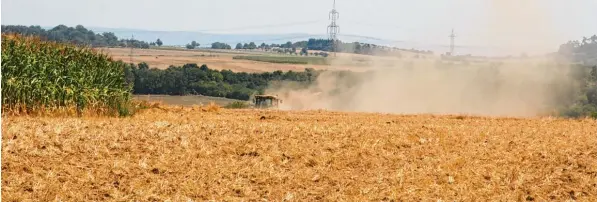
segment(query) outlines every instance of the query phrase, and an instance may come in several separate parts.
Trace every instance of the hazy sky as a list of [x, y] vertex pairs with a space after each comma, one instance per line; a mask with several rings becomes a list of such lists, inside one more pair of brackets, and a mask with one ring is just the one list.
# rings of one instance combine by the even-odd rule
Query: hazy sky
[[[456, 31], [458, 36], [457, 43], [467, 45], [497, 45], [502, 46], [516, 43], [517, 48], [540, 50], [551, 48], [568, 40], [590, 35], [597, 34], [597, 0], [337, 0], [337, 9], [340, 13], [341, 34], [360, 35], [413, 42], [439, 44], [449, 44], [448, 34], [453, 27]], [[333, 5], [331, 0], [160, 0], [2, 0], [1, 24], [11, 24], [53, 26], [60, 24], [72, 26], [79, 24], [89, 27], [134, 28], [150, 30], [173, 31], [207, 31], [225, 33], [296, 33], [325, 34], [328, 21], [328, 13]], [[269, 27], [262, 26], [277, 25]]]

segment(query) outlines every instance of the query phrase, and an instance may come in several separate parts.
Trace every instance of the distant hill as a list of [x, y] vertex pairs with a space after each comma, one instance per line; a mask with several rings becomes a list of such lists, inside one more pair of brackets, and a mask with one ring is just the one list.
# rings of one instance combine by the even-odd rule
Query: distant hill
[[[257, 44], [265, 43], [270, 44], [274, 43], [281, 44], [288, 42], [304, 41], [310, 38], [328, 38], [325, 34], [288, 33], [282, 34], [229, 34], [207, 33], [192, 31], [161, 31], [121, 28], [89, 27], [86, 28], [96, 33], [111, 32], [121, 39], [129, 39], [133, 34], [136, 40], [151, 42], [155, 42], [159, 37], [164, 45], [177, 46], [184, 46], [192, 41], [196, 41], [203, 47], [209, 47], [211, 43], [218, 42], [227, 43], [233, 47], [237, 43], [245, 43], [254, 42]], [[375, 37], [345, 34], [341, 34], [339, 38], [345, 42], [359, 42], [399, 48], [404, 49], [430, 50], [437, 54], [441, 54], [446, 52], [450, 49], [448, 44], [428, 44], [377, 38]], [[457, 46], [457, 54], [467, 54], [489, 56], [506, 54], [505, 52], [496, 48], [477, 46]], [[41, 27], [48, 30], [54, 27]]]

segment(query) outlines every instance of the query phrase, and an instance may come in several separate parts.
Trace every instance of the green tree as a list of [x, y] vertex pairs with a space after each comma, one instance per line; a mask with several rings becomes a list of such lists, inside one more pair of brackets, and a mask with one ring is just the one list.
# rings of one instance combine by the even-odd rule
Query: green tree
[[215, 42], [214, 44], [213, 42], [211, 48], [214, 49], [231, 49], [231, 46], [227, 44], [219, 42]]
[[593, 66], [590, 71], [589, 76], [587, 82], [587, 92], [585, 93], [588, 101], [588, 104], [592, 105], [593, 107], [597, 107], [597, 66]]
[[234, 48], [237, 49], [242, 49], [243, 47], [244, 46], [240, 43], [237, 43], [236, 47]]
[[257, 47], [255, 43], [254, 42], [250, 42], [248, 46], [248, 49], [256, 49]]
[[163, 42], [158, 38], [155, 43], [159, 46], [161, 47], [163, 44]]
[[39, 26], [29, 26], [29, 27], [17, 25], [1, 25], [1, 33], [11, 33], [29, 36], [37, 36], [45, 40], [65, 43], [69, 43], [87, 46], [98, 47], [113, 47], [117, 46], [126, 47], [145, 48], [149, 48], [149, 43], [137, 40], [129, 40], [119, 39], [112, 32], [107, 32], [100, 34], [87, 29], [83, 25], [78, 25], [75, 27], [68, 27], [64, 25], [59, 25], [51, 29], [47, 30], [44, 29]]
[[[258, 92], [262, 92], [272, 81], [283, 80], [301, 82], [309, 82], [317, 77], [319, 72], [311, 69], [303, 72], [289, 72], [285, 73], [281, 71], [260, 73], [250, 73], [240, 72], [236, 73], [229, 70], [223, 70], [221, 71], [210, 69], [205, 65], [197, 66], [197, 64], [186, 64], [182, 66], [171, 66], [165, 70], [154, 68], [149, 68], [146, 63], [140, 63], [137, 68], [133, 67], [127, 69], [127, 81], [134, 84], [133, 90], [135, 94], [167, 94], [174, 95], [197, 94], [222, 97], [245, 100], [249, 100], [250, 96]], [[132, 74], [134, 77], [128, 79]]]

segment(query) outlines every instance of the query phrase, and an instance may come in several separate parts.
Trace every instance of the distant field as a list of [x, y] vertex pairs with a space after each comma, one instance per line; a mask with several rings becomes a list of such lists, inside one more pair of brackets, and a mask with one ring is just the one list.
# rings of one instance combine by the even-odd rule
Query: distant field
[[134, 95], [133, 98], [137, 100], [142, 100], [154, 102], [162, 102], [163, 104], [172, 105], [190, 106], [195, 105], [206, 105], [212, 102], [216, 104], [221, 106], [225, 106], [230, 103], [241, 100], [230, 99], [217, 97], [204, 96], [196, 95], [181, 96], [159, 95]]
[[330, 61], [323, 57], [316, 57], [288, 56], [276, 56], [256, 55], [252, 55], [250, 56], [234, 56], [233, 59], [248, 60], [258, 61], [263, 62], [277, 63], [294, 64], [300, 64], [325, 65], [330, 65]]
[[[292, 64], [273, 63], [248, 60], [234, 60], [233, 57], [240, 55], [272, 55], [272, 53], [225, 50], [186, 50], [182, 49], [178, 50], [170, 49], [134, 49], [133, 53], [132, 62], [135, 63], [146, 62], [153, 68], [165, 69], [171, 65], [183, 65], [189, 63], [206, 64], [211, 69], [223, 70], [225, 69], [237, 72], [261, 72], [268, 71], [270, 72], [278, 70], [285, 71], [302, 71], [306, 68], [337, 70], [341, 69], [343, 70], [354, 69], [354, 66], [346, 65]], [[122, 48], [105, 48], [101, 50], [107, 53], [117, 60], [130, 61], [130, 49]]]
[[[278, 70], [285, 71], [302, 71], [306, 68], [311, 68], [315, 69], [363, 71], [375, 65], [382, 65], [386, 66], [390, 65], [403, 64], [402, 60], [390, 57], [375, 56], [351, 54], [347, 53], [338, 53], [336, 57], [331, 56], [327, 58], [290, 56], [286, 55], [266, 52], [254, 51], [220, 50], [203, 49], [191, 50], [169, 48], [161, 49], [133, 49], [132, 62], [135, 63], [146, 62], [153, 68], [165, 69], [172, 65], [180, 66], [189, 63], [205, 64], [212, 69], [223, 70], [225, 69], [237, 72], [262, 72], [266, 71], [270, 72]], [[122, 48], [104, 48], [99, 50], [107, 53], [117, 60], [130, 61], [130, 49]], [[251, 57], [256, 60], [240, 59], [232, 59], [235, 57]], [[287, 64], [294, 61], [300, 64]], [[262, 59], [266, 61], [256, 61]]]
[[[179, 66], [189, 63], [206, 64], [210, 69], [225, 70], [231, 70], [237, 72], [262, 72], [266, 71], [270, 72], [278, 70], [285, 71], [302, 71], [306, 68], [333, 70], [365, 71], [372, 68], [387, 67], [394, 67], [406, 65], [410, 66], [421, 67], [434, 66], [440, 58], [436, 56], [424, 56], [417, 54], [406, 52], [401, 52], [401, 58], [386, 56], [377, 56], [346, 53], [338, 53], [335, 58], [332, 53], [328, 58], [308, 56], [306, 57], [280, 54], [255, 50], [226, 50], [204, 49], [191, 50], [176, 48], [161, 48], [157, 49], [133, 49], [132, 63], [146, 62], [153, 68], [165, 69], [171, 65], [175, 65]], [[522, 63], [520, 59], [484, 59], [481, 61], [476, 60], [460, 61], [462, 62], [445, 60], [441, 63], [459, 64], [466, 63], [472, 65], [482, 65], [486, 66], [493, 62], [499, 61], [505, 63]], [[101, 50], [107, 53], [117, 60], [130, 61], [130, 49], [122, 48], [103, 48]], [[530, 64], [538, 64], [542, 62], [543, 58], [529, 58], [524, 61]], [[313, 53], [321, 51], [309, 51]]]

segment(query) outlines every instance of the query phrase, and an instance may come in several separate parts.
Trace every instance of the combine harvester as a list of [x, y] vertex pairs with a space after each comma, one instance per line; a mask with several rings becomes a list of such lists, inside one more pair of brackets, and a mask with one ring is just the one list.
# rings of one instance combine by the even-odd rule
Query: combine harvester
[[271, 109], [271, 108], [275, 109], [279, 109], [281, 103], [283, 102], [278, 96], [274, 95], [255, 95], [253, 101], [255, 108], [260, 108]]
[[[263, 109], [268, 109], [291, 110], [299, 110], [312, 109], [314, 103], [318, 103], [322, 98], [323, 92], [317, 92], [315, 93], [300, 93], [295, 95], [287, 96], [286, 99], [289, 99], [288, 102], [284, 102], [278, 95], [254, 95], [253, 101], [252, 108]], [[321, 107], [317, 107], [316, 109], [321, 109]]]

